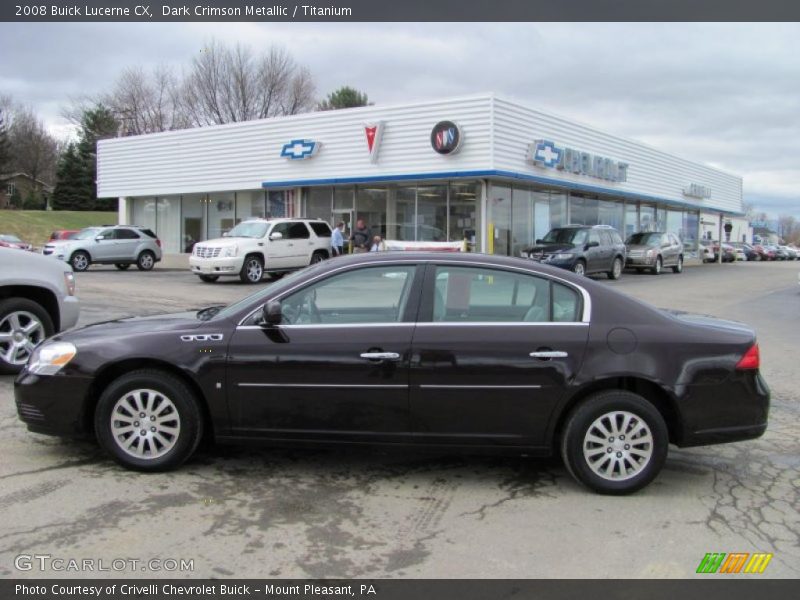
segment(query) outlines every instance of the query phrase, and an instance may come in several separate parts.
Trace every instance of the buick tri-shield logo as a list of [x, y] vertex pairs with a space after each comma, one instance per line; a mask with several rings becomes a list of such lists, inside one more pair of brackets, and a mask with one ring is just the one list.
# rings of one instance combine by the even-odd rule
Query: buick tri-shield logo
[[454, 154], [459, 150], [461, 145], [463, 136], [460, 127], [455, 123], [451, 121], [441, 121], [434, 126], [431, 133], [431, 144], [433, 149], [438, 153], [444, 155]]

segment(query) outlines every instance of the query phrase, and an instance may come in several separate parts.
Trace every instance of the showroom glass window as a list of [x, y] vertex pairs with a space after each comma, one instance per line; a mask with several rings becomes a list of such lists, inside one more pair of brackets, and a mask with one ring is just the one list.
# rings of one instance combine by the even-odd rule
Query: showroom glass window
[[480, 182], [452, 182], [450, 186], [449, 198], [448, 241], [457, 241], [466, 240], [468, 251], [478, 251], [481, 227], [480, 214], [480, 206], [481, 186]]
[[416, 240], [421, 241], [447, 241], [447, 205], [448, 185], [426, 185], [417, 187], [417, 199]]
[[532, 192], [528, 189], [514, 186], [512, 192], [512, 234], [510, 255], [515, 256], [520, 256], [522, 250], [531, 246], [533, 242], [533, 225], [534, 217], [533, 212], [534, 208]]
[[395, 323], [403, 321], [416, 266], [410, 265], [361, 268], [332, 276], [281, 299], [281, 305], [285, 325], [309, 325], [368, 324]]
[[436, 271], [433, 305], [433, 321], [453, 323], [466, 322], [517, 322], [521, 323], [570, 322], [578, 320], [580, 303], [578, 293], [566, 286], [542, 277], [490, 268], [439, 266]]
[[493, 237], [489, 241], [491, 254], [509, 255], [511, 248], [512, 219], [511, 206], [512, 193], [510, 186], [491, 184], [489, 198], [489, 218], [490, 226], [489, 235]]
[[157, 199], [157, 203], [156, 232], [162, 243], [162, 248], [165, 253], [179, 253], [183, 251], [180, 235], [181, 207], [181, 199], [179, 195], [173, 196], [162, 196]]

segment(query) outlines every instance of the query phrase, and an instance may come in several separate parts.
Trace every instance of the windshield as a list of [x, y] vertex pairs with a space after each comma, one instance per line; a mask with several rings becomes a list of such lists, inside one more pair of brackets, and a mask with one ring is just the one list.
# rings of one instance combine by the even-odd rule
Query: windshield
[[637, 233], [630, 236], [626, 242], [626, 244], [633, 245], [638, 245], [657, 246], [660, 244], [662, 235], [661, 233], [643, 232]]
[[95, 237], [100, 230], [100, 228], [88, 228], [83, 230], [76, 235], [74, 239], [80, 240], [84, 240], [89, 239]]
[[268, 225], [268, 223], [252, 221], [250, 222], [243, 222], [237, 225], [228, 232], [228, 237], [259, 238], [261, 238], [265, 236]]
[[570, 244], [577, 245], [586, 243], [587, 233], [585, 229], [554, 229], [547, 233], [547, 235], [541, 240], [545, 243], [556, 244]]
[[0, 240], [7, 242], [14, 243], [20, 243], [21, 241], [19, 238], [13, 235], [0, 235]]
[[236, 313], [251, 304], [257, 304], [260, 298], [275, 294], [293, 285], [300, 278], [313, 273], [327, 267], [327, 261], [322, 261], [316, 264], [306, 267], [283, 277], [277, 282], [268, 286], [267, 290], [261, 290], [252, 294], [233, 304], [226, 306], [214, 314], [212, 318], [226, 318]]

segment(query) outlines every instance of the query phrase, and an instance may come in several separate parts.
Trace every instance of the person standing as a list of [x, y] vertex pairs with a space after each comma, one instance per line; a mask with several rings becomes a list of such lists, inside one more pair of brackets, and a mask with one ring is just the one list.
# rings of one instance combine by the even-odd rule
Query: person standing
[[386, 250], [386, 246], [381, 237], [377, 235], [373, 238], [371, 246], [369, 250], [371, 252], [381, 252]]
[[350, 237], [351, 246], [353, 249], [353, 253], [364, 253], [369, 251], [372, 238], [370, 230], [366, 226], [363, 219], [358, 219], [356, 225]]
[[331, 240], [331, 255], [335, 257], [343, 254], [343, 246], [344, 242], [343, 235], [343, 231], [345, 224], [344, 222], [339, 222], [334, 229], [332, 233]]

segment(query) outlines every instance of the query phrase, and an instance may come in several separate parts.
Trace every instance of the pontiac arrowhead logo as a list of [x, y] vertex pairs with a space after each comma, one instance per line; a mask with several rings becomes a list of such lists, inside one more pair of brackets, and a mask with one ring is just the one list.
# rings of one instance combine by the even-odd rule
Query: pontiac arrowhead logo
[[384, 121], [379, 121], [373, 124], [364, 124], [364, 131], [369, 154], [370, 162], [376, 163], [383, 133], [384, 125]]

